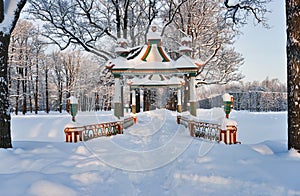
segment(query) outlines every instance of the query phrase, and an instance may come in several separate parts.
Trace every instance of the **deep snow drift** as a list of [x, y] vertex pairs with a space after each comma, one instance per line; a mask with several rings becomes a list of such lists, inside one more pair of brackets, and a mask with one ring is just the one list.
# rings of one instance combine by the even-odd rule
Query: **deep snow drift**
[[[123, 135], [99, 138], [85, 142], [73, 143], [65, 143], [63, 129], [66, 124], [70, 123], [71, 117], [67, 114], [12, 116], [12, 123], [13, 149], [0, 149], [1, 166], [0, 171], [0, 185], [1, 195], [145, 195], [300, 195], [300, 155], [292, 150], [287, 152], [286, 112], [274, 113], [252, 113], [244, 111], [240, 112], [233, 111], [231, 117], [239, 123], [238, 139], [243, 143], [239, 145], [227, 145], [220, 143], [205, 141], [199, 138], [191, 138], [187, 130], [181, 125], [176, 125], [176, 113], [165, 110], [157, 110], [138, 114], [138, 123], [124, 131]], [[88, 122], [99, 122], [114, 119], [111, 112], [101, 112], [97, 113], [78, 113], [77, 124]], [[198, 110], [199, 118], [215, 119], [221, 115], [219, 108], [211, 110]]]

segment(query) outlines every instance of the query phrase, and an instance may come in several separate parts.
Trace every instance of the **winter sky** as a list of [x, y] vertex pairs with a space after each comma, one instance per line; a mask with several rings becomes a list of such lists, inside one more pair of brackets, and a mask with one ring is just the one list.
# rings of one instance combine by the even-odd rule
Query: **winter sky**
[[244, 64], [241, 69], [242, 72], [245, 77], [242, 81], [252, 81], [256, 80], [261, 81], [269, 77], [269, 79], [278, 78], [282, 82], [286, 83], [286, 33], [285, 10], [285, 1], [281, 0], [273, 0], [268, 7], [272, 12], [267, 14], [268, 22], [270, 29], [263, 28], [262, 25], [254, 25], [250, 19], [249, 24], [245, 25], [242, 29], [243, 34], [239, 37], [235, 44], [237, 51], [242, 54], [245, 59]]
[[239, 52], [242, 53], [245, 59], [245, 62], [241, 70], [245, 76], [244, 81], [252, 81], [256, 80], [260, 81], [264, 80], [269, 75], [269, 79], [276, 78], [281, 79], [279, 80], [286, 83], [286, 34], [285, 11], [285, 2], [281, 0], [275, 0], [271, 2], [269, 7], [272, 12], [267, 15], [269, 21], [270, 29], [266, 29], [259, 25], [253, 25], [251, 22], [242, 29], [243, 33], [239, 38], [236, 43], [236, 47]]

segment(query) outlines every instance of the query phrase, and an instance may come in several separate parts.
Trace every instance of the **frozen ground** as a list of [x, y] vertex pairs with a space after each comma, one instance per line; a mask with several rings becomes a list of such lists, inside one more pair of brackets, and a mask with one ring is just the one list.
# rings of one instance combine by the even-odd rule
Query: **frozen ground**
[[[188, 131], [176, 124], [176, 113], [164, 110], [158, 110], [150, 112], [138, 114], [138, 123], [126, 130], [123, 135], [106, 138], [99, 138], [85, 142], [73, 143], [64, 143], [63, 127], [70, 122], [71, 117], [67, 114], [63, 114], [12, 116], [12, 123], [13, 149], [0, 149], [1, 166], [0, 171], [0, 185], [1, 195], [105, 195], [300, 195], [300, 155], [292, 150], [287, 152], [286, 112], [276, 113], [254, 113], [233, 111], [231, 117], [239, 123], [238, 139], [243, 143], [239, 145], [228, 145], [205, 141], [198, 138], [194, 139], [190, 137]], [[113, 119], [110, 112], [102, 112], [98, 113], [78, 113], [78, 123], [97, 121], [104, 121]], [[220, 116], [220, 109], [212, 110], [198, 110], [199, 118], [215, 119]]]

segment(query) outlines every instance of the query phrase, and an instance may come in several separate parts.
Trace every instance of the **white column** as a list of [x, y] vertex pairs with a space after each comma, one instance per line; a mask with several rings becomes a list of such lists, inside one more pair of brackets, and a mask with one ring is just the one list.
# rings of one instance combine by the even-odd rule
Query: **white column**
[[196, 102], [196, 94], [195, 81], [195, 77], [193, 76], [191, 77], [190, 78], [190, 102]]
[[114, 103], [121, 103], [121, 89], [120, 78], [115, 78], [115, 84], [114, 99]]
[[123, 117], [124, 115], [123, 107], [122, 105], [122, 101], [121, 82], [119, 77], [115, 77], [115, 89], [114, 94], [115, 92], [114, 97], [114, 115], [118, 118]]
[[132, 99], [131, 112], [134, 114], [136, 114], [136, 92], [134, 88], [132, 91]]
[[190, 76], [190, 114], [194, 116], [197, 116], [197, 109], [196, 94], [195, 79], [195, 78], [194, 74]]
[[135, 89], [131, 91], [132, 95], [132, 105], [136, 105], [136, 96]]
[[182, 107], [181, 92], [181, 86], [179, 86], [177, 90], [177, 112], [181, 113], [182, 111]]
[[177, 105], [182, 105], [181, 96], [181, 89], [182, 88], [178, 87], [177, 92]]

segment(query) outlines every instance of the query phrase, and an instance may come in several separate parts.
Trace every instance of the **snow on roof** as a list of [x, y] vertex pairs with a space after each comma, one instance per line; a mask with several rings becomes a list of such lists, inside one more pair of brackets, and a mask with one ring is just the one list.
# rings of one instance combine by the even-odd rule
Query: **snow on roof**
[[193, 51], [193, 49], [187, 46], [180, 46], [179, 49], [180, 52], [184, 52], [187, 51], [189, 52]]
[[154, 47], [153, 53], [148, 55], [149, 56], [145, 59], [148, 61], [143, 61], [142, 59], [148, 47], [146, 44], [141, 51], [135, 58], [127, 60], [127, 59], [122, 57], [118, 57], [114, 59], [109, 60], [106, 66], [108, 68], [112, 68], [113, 70], [120, 69], [128, 69], [151, 70], [170, 69], [170, 70], [174, 69], [197, 68], [201, 66], [203, 65], [196, 60], [184, 55], [179, 58], [178, 60], [174, 61], [170, 59], [170, 61], [166, 62], [162, 62], [162, 58], [155, 48]]
[[[112, 70], [117, 72], [116, 70], [120, 71], [125, 70], [130, 71], [130, 70], [138, 72], [142, 70], [143, 73], [146, 69], [149, 72], [157, 72], [154, 70], [164, 70], [164, 72], [169, 72], [167, 71], [175, 72], [179, 69], [193, 69], [193, 71], [199, 68], [202, 64], [196, 61], [191, 58], [184, 55], [176, 61], [172, 60], [171, 58], [162, 46], [161, 38], [159, 33], [152, 29], [152, 31], [148, 33], [148, 44], [143, 46], [141, 49], [138, 48], [134, 50], [134, 54], [129, 56], [126, 58], [122, 58], [118, 57], [109, 61], [106, 66], [107, 68], [111, 68]], [[192, 48], [183, 48], [190, 51]], [[188, 40], [191, 38], [185, 38]], [[121, 49], [116, 48], [120, 51]], [[127, 51], [130, 53], [130, 50]]]
[[70, 104], [78, 104], [78, 99], [76, 97], [72, 96], [71, 95], [68, 99], [70, 100]]
[[149, 46], [145, 45], [142, 50], [135, 58], [127, 60], [127, 59], [122, 57], [118, 57], [114, 59], [109, 60], [106, 66], [108, 67], [112, 67], [113, 71], [115, 69], [175, 69], [175, 68], [172, 61], [167, 62], [163, 62], [163, 59], [157, 50], [156, 46], [154, 46], [153, 52], [147, 56], [146, 61], [143, 61], [142, 59], [148, 48], [148, 47]]
[[185, 36], [187, 37], [182, 37], [181, 40], [182, 44], [184, 42], [192, 42], [192, 37], [190, 36]]
[[105, 66], [105, 67], [110, 69], [111, 68], [112, 68], [117, 65], [122, 65], [126, 60], [126, 58], [119, 56], [113, 59], [108, 60]]
[[147, 35], [147, 39], [150, 40], [161, 40], [161, 37], [159, 32], [157, 32], [157, 28], [156, 25], [152, 25], [150, 30]]
[[119, 53], [128, 52], [128, 49], [126, 48], [120, 47], [116, 47], [115, 50], [116, 53]]
[[159, 33], [157, 32], [149, 32], [147, 35], [147, 39], [150, 40], [161, 40], [161, 37]]
[[117, 41], [117, 43], [128, 43], [128, 40], [123, 38], [118, 38]]
[[226, 92], [223, 96], [223, 101], [231, 101], [231, 95], [227, 93]]
[[223, 121], [221, 123], [221, 128], [222, 130], [226, 130], [227, 128], [227, 126], [237, 126], [238, 125], [237, 122], [231, 119], [225, 118], [223, 118]]
[[197, 61], [185, 55], [182, 55], [180, 58], [175, 61], [175, 67], [178, 68], [198, 68], [199, 66], [197, 65]]

